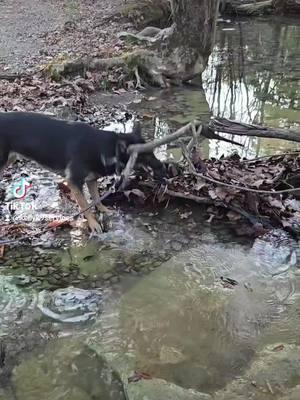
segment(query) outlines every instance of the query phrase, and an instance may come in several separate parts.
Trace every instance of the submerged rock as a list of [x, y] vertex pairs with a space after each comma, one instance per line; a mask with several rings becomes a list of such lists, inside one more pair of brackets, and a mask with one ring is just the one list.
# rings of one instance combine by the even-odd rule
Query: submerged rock
[[129, 400], [184, 400], [209, 400], [213, 398], [210, 395], [202, 393], [189, 389], [185, 389], [174, 384], [165, 381], [161, 379], [151, 379], [149, 380], [142, 380], [136, 383], [132, 383], [128, 385], [127, 390]]
[[71, 339], [67, 338], [58, 340], [54, 342], [50, 342], [41, 353], [37, 353], [26, 358], [14, 369], [12, 379], [12, 385], [16, 400], [48, 400], [52, 399], [77, 400], [91, 400], [95, 399], [116, 400], [125, 400], [123, 385], [120, 379], [103, 358], [92, 353], [80, 340]]
[[38, 294], [37, 306], [43, 314], [53, 319], [58, 321], [72, 323], [83, 322], [93, 318], [100, 313], [103, 300], [103, 291], [97, 290], [86, 290], [73, 287], [69, 287], [64, 289], [59, 289], [52, 292], [43, 291]]
[[275, 229], [261, 237], [256, 239], [251, 250], [251, 253], [254, 257], [258, 266], [262, 268], [271, 275], [277, 275], [285, 272], [290, 269], [290, 268], [299, 264], [300, 258], [299, 244], [284, 231], [279, 229]]
[[13, 323], [18, 323], [19, 326], [25, 319], [27, 324], [34, 319], [34, 315], [33, 310], [35, 309], [36, 301], [35, 297], [34, 292], [28, 291], [23, 290], [14, 283], [15, 277], [8, 277], [0, 275], [0, 335], [9, 333], [13, 328]]
[[[291, 400], [296, 397], [296, 393], [300, 394], [299, 387], [295, 385], [300, 382], [300, 347], [295, 345], [281, 344], [278, 346], [276, 344], [267, 347], [257, 354], [250, 366], [240, 378], [232, 381], [225, 389], [218, 392], [213, 399], [218, 400], [243, 400], [250, 397], [253, 400], [263, 400], [271, 398]], [[288, 394], [285, 395], [282, 390], [283, 388]]]

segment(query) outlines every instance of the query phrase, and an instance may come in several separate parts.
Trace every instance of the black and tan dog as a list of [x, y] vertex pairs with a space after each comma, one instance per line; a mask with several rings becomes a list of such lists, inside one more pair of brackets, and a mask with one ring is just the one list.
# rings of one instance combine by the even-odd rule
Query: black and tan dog
[[[70, 122], [56, 119], [42, 114], [21, 112], [0, 113], [0, 176], [6, 166], [15, 160], [16, 154], [32, 160], [66, 178], [70, 188], [79, 206], [83, 210], [88, 207], [88, 203], [83, 193], [83, 186], [86, 182], [90, 194], [93, 201], [100, 200], [97, 188], [97, 178], [117, 173], [119, 167], [123, 168], [127, 162], [129, 157], [127, 152], [128, 146], [133, 144], [144, 143], [139, 127], [130, 134], [119, 134], [109, 131], [99, 130], [81, 122]], [[156, 176], [162, 176], [165, 166], [151, 153], [140, 154], [137, 162], [141, 164], [152, 168]], [[86, 211], [84, 214], [92, 231], [100, 232], [102, 228], [91, 211]], [[97, 209], [101, 212], [108, 211], [100, 202]]]

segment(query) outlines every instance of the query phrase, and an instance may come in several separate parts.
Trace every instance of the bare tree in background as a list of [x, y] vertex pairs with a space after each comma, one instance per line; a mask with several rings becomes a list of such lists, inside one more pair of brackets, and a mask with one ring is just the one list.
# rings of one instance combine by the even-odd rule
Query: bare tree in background
[[219, 8], [219, 0], [172, 0], [172, 11], [174, 24], [169, 31], [164, 43], [165, 49], [163, 52], [163, 57], [166, 61], [168, 69], [168, 74], [182, 80], [187, 80], [198, 74], [201, 74], [205, 68], [214, 43], [217, 17]]

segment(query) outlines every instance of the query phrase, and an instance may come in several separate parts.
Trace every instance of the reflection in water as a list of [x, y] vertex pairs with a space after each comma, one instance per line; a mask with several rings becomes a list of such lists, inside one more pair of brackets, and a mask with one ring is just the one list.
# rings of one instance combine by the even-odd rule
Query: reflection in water
[[[296, 129], [299, 125], [300, 118], [299, 109], [300, 88], [297, 84], [295, 65], [299, 62], [298, 45], [300, 34], [300, 26], [289, 24], [269, 21], [271, 22], [249, 21], [230, 24], [235, 30], [219, 30], [217, 44], [211, 58], [203, 80], [208, 102], [214, 115], [239, 120], [248, 123], [254, 123], [276, 127]], [[255, 156], [262, 154], [269, 154], [269, 145], [279, 150], [283, 150], [282, 147], [291, 145], [283, 141], [275, 141], [253, 138], [233, 138], [244, 145], [242, 155]], [[221, 152], [231, 151], [232, 146], [223, 143], [219, 145], [214, 142], [210, 144], [212, 155], [219, 156]]]
[[[219, 27], [216, 44], [208, 66], [203, 76], [203, 89], [199, 86], [177, 88], [151, 93], [152, 101], [145, 100], [135, 107], [140, 115], [147, 114], [154, 115], [148, 129], [154, 132], [149, 138], [166, 136], [169, 131], [196, 118], [207, 121], [210, 115], [232, 118], [247, 123], [256, 123], [268, 126], [299, 130], [300, 116], [299, 108], [300, 88], [298, 81], [297, 66], [300, 62], [299, 50], [300, 28], [299, 22], [283, 19], [273, 18], [266, 20], [257, 20], [235, 21]], [[243, 148], [226, 143], [213, 140], [203, 145], [203, 156], [219, 157], [223, 154], [228, 155], [234, 151], [238, 152], [241, 156], [252, 157], [287, 151], [295, 148], [295, 144], [280, 140], [242, 137], [226, 136], [242, 144]], [[160, 156], [166, 157], [170, 155], [165, 148], [160, 150]]]

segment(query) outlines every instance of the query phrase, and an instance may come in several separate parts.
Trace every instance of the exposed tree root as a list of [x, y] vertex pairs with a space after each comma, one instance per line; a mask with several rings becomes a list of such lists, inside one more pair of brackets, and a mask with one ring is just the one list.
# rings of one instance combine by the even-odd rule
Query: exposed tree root
[[167, 68], [163, 66], [161, 61], [155, 53], [149, 50], [141, 49], [121, 56], [103, 59], [99, 58], [90, 58], [70, 60], [65, 60], [56, 63], [52, 63], [44, 68], [43, 71], [54, 79], [58, 80], [65, 76], [77, 74], [83, 74], [87, 71], [100, 71], [112, 69], [116, 67], [122, 67], [127, 73], [137, 77], [137, 74], [145, 78], [144, 80], [150, 83], [154, 86], [163, 87], [167, 86], [166, 80], [164, 74]]

